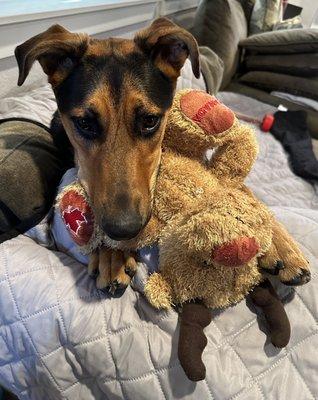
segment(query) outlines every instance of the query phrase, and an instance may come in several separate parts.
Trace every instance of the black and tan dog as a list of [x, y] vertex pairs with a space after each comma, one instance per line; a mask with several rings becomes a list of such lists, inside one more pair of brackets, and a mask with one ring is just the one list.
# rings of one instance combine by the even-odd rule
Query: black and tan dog
[[[52, 124], [53, 128], [63, 126], [73, 147], [80, 179], [89, 194], [97, 221], [108, 237], [114, 240], [123, 240], [135, 237], [147, 223], [151, 214], [152, 198], [161, 157], [161, 144], [165, 128], [167, 113], [172, 104], [177, 78], [186, 59], [190, 56], [194, 76], [200, 77], [198, 46], [192, 35], [165, 18], [156, 19], [148, 28], [137, 33], [133, 40], [111, 38], [104, 40], [96, 40], [85, 34], [72, 33], [60, 26], [55, 25], [17, 47], [15, 53], [19, 68], [19, 85], [23, 84], [34, 62], [39, 61], [51, 84], [57, 101], [58, 111]], [[89, 271], [95, 271], [99, 265], [100, 274], [96, 281], [99, 288], [110, 286], [114, 289], [127, 286], [136, 267], [134, 259], [130, 256], [116, 251], [103, 250], [91, 257]]]

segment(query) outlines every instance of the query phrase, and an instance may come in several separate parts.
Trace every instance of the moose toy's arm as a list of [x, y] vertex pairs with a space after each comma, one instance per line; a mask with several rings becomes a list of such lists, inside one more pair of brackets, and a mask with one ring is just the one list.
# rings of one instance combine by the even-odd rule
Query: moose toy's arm
[[212, 171], [215, 176], [236, 184], [241, 184], [251, 169], [257, 156], [258, 150], [257, 144], [254, 132], [248, 125], [242, 124], [237, 120], [233, 112], [214, 97], [204, 92], [195, 90], [186, 90], [178, 93], [175, 97], [173, 106], [169, 114], [165, 135], [163, 143], [163, 147], [169, 148], [177, 153], [190, 158], [202, 161], [208, 149], [216, 149], [211, 160], [208, 164], [208, 168]]
[[214, 175], [220, 179], [228, 180], [232, 183], [241, 184], [249, 173], [256, 159], [258, 151], [258, 148], [254, 132], [251, 128], [236, 121], [234, 126], [231, 129], [232, 132], [227, 136], [218, 139], [219, 144], [214, 153], [209, 163], [209, 168]]

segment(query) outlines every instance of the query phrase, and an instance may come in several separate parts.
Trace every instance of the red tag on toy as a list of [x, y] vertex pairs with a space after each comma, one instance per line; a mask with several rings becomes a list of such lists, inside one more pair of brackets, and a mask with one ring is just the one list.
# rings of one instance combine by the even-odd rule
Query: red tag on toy
[[192, 91], [182, 96], [180, 100], [181, 111], [189, 118], [199, 125], [206, 133], [216, 135], [225, 131], [232, 127], [235, 118], [234, 113], [217, 99], [214, 97], [202, 91]]
[[93, 233], [94, 227], [94, 216], [91, 208], [87, 202], [84, 196], [78, 192], [74, 189], [69, 189], [63, 196], [60, 201], [60, 205], [59, 205], [62, 218], [69, 232], [73, 239], [77, 244], [81, 246], [86, 245], [89, 241]]

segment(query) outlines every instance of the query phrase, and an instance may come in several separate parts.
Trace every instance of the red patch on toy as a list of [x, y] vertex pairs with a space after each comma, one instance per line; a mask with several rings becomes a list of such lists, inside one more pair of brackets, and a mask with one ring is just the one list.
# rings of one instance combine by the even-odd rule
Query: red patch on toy
[[62, 218], [69, 232], [73, 239], [78, 245], [82, 246], [88, 243], [93, 233], [94, 227], [94, 218], [93, 213], [91, 208], [87, 202], [84, 196], [79, 193], [75, 190], [68, 190], [62, 198], [60, 202], [60, 210]]
[[198, 91], [192, 91], [187, 93], [181, 97], [180, 102], [181, 111], [189, 118], [195, 122], [207, 133], [214, 135], [219, 134], [231, 128], [234, 122], [234, 114], [231, 110], [221, 103], [214, 97], [204, 92]]
[[212, 260], [222, 265], [227, 266], [234, 266], [234, 267], [245, 264], [253, 258], [258, 252], [260, 247], [255, 238], [242, 237], [238, 239], [220, 246], [214, 249], [212, 255]]

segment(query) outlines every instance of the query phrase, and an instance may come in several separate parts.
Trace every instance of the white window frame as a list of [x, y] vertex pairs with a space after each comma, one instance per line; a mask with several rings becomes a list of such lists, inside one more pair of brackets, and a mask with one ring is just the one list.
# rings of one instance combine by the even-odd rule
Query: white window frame
[[127, 37], [137, 30], [145, 26], [155, 17], [162, 15], [168, 15], [185, 11], [189, 9], [194, 9], [198, 4], [200, 0], [127, 0], [120, 3], [116, 3], [86, 7], [81, 7], [64, 10], [51, 11], [29, 15], [26, 14], [9, 17], [0, 17], [0, 60], [13, 56], [15, 47], [19, 44], [31, 37], [45, 30], [50, 26], [57, 23], [62, 25], [74, 32], [85, 32], [91, 35], [97, 35], [97, 37], [118, 36]]

